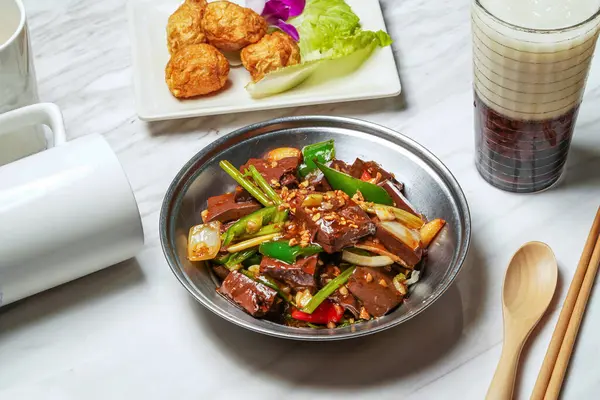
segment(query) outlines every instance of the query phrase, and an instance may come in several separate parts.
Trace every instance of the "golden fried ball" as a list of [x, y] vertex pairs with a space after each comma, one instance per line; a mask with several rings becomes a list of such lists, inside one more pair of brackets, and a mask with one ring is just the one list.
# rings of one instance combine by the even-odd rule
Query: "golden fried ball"
[[207, 4], [207, 0], [186, 0], [185, 3], [202, 8], [204, 8]]
[[184, 47], [173, 55], [166, 66], [165, 73], [165, 80], [172, 94], [178, 98], [186, 98], [203, 95], [217, 91], [224, 87], [228, 78], [230, 68], [227, 59], [214, 47], [208, 44], [195, 44]]
[[187, 0], [169, 17], [167, 27], [167, 44], [169, 52], [171, 55], [185, 46], [192, 44], [206, 43], [207, 40], [201, 25], [202, 16], [206, 6], [206, 0]]
[[250, 44], [258, 42], [266, 33], [267, 29], [267, 23], [265, 19], [252, 10], [227, 1], [218, 1], [207, 4], [202, 20], [202, 25], [209, 43], [222, 50], [227, 51], [237, 51]]
[[266, 35], [258, 42], [244, 48], [241, 52], [241, 59], [244, 66], [250, 73], [253, 81], [256, 82], [262, 79], [268, 73], [283, 67], [299, 64], [301, 60], [299, 47], [295, 41], [288, 35], [277, 30], [276, 32]]

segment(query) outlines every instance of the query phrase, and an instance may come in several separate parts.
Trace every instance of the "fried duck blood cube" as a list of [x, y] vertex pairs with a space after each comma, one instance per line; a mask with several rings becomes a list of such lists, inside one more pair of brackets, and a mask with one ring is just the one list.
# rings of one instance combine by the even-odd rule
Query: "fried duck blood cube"
[[236, 271], [231, 271], [218, 290], [218, 291], [236, 303], [253, 316], [258, 317], [264, 316], [272, 310], [277, 295], [276, 291], [258, 282], [254, 281], [248, 277]]
[[311, 232], [315, 242], [322, 246], [326, 253], [334, 253], [354, 244], [361, 238], [375, 233], [376, 227], [365, 212], [347, 195], [341, 191], [324, 193], [322, 204], [312, 207], [303, 205], [306, 196], [297, 196], [296, 216], [307, 228]]
[[316, 285], [315, 274], [318, 258], [317, 254], [312, 256], [303, 258], [292, 264], [288, 264], [270, 257], [263, 257], [260, 266], [260, 272], [285, 283], [296, 291], [308, 289], [312, 294], [316, 289]]
[[[395, 181], [394, 175], [385, 170], [377, 163], [373, 161], [365, 161], [357, 157], [350, 169], [349, 174], [355, 178], [362, 179], [367, 178], [368, 180], [373, 179], [378, 179], [377, 183], [382, 181], [389, 180]], [[379, 179], [377, 176], [379, 173]]]
[[245, 174], [251, 165], [255, 167], [270, 185], [278, 185], [283, 177], [288, 174], [295, 173], [300, 161], [299, 157], [287, 157], [276, 161], [270, 161], [263, 159], [252, 158], [247, 161], [247, 163], [240, 167], [240, 171]]
[[412, 230], [397, 222], [386, 221], [384, 222], [377, 222], [376, 238], [392, 253], [400, 257], [405, 262], [405, 266], [410, 267], [414, 267], [421, 260], [423, 252], [423, 248], [418, 231]]
[[416, 209], [409, 201], [402, 192], [402, 186], [396, 183], [389, 180], [385, 180], [378, 185], [385, 190], [389, 194], [393, 201], [396, 207], [403, 210], [408, 212], [416, 216], [421, 216]]
[[381, 317], [399, 305], [402, 300], [402, 296], [395, 288], [393, 281], [393, 277], [380, 268], [362, 267], [357, 267], [349, 279], [347, 286], [351, 293], [362, 302], [369, 314], [375, 317]]
[[205, 222], [210, 222], [214, 220], [217, 220], [223, 223], [237, 220], [262, 208], [256, 201], [252, 200], [240, 202], [236, 202], [236, 193], [227, 193], [222, 195], [210, 197], [207, 203], [208, 204]]

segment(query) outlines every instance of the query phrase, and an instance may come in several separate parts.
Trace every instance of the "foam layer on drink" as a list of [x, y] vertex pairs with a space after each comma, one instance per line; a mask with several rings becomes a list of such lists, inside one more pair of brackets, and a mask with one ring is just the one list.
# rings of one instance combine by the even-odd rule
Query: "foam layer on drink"
[[[565, 114], [580, 104], [598, 33], [598, 18], [588, 21], [600, 8], [600, 0], [480, 0], [481, 7], [474, 5], [472, 14], [473, 34], [474, 85], [476, 94], [486, 106], [506, 117], [519, 120], [542, 120], [555, 118]], [[554, 29], [542, 33], [532, 29]]]
[[517, 26], [532, 29], [558, 29], [570, 27], [580, 23], [586, 20], [596, 13], [600, 7], [600, 0], [480, 0], [480, 4], [487, 10], [501, 20]]

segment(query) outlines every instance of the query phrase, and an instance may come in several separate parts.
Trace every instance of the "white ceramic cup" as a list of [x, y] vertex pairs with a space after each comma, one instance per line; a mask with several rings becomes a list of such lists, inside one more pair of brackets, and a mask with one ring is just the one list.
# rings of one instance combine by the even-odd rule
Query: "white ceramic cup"
[[[12, 110], [39, 102], [36, 79], [28, 31], [25, 11], [21, 0], [0, 0], [0, 114]], [[28, 126], [6, 134], [0, 139], [0, 166], [23, 157], [43, 150], [47, 146], [43, 130], [38, 126]]]
[[60, 111], [55, 104], [39, 103], [0, 115], [0, 139], [5, 132], [33, 124], [45, 124], [52, 130], [54, 147], [0, 167], [0, 305], [4, 305], [123, 261], [136, 255], [143, 245], [144, 237], [139, 210], [127, 178], [116, 156], [101, 135], [89, 135], [67, 143]]

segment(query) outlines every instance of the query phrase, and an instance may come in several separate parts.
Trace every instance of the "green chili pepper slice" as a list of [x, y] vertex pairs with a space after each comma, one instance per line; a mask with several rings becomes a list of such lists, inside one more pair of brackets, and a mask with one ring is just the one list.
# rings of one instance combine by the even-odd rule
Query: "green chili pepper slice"
[[315, 294], [305, 307], [301, 311], [306, 312], [304, 313], [312, 314], [316, 308], [332, 294], [336, 290], [346, 283], [354, 271], [356, 267], [352, 265], [338, 276], [329, 282]]
[[333, 189], [342, 191], [351, 197], [359, 191], [360, 191], [365, 200], [374, 203], [393, 206], [393, 200], [386, 191], [386, 190], [374, 184], [357, 179], [349, 175], [328, 167], [321, 163], [317, 162], [317, 166], [323, 173], [328, 182]]
[[233, 253], [225, 263], [225, 265], [228, 269], [232, 269], [232, 268], [241, 264], [246, 260], [256, 254], [256, 250], [252, 249], [250, 250], [241, 251], [237, 253]]
[[262, 259], [262, 255], [257, 253], [256, 253], [250, 257], [242, 262], [242, 265], [246, 268], [247, 268], [253, 265], [260, 265]]
[[315, 164], [315, 160], [321, 163], [326, 163], [334, 159], [335, 155], [334, 141], [332, 140], [316, 143], [306, 146], [302, 149], [303, 159], [303, 164], [298, 168], [298, 172], [301, 177], [304, 178], [310, 173], [317, 169], [317, 165]]
[[234, 239], [238, 239], [244, 235], [257, 233], [263, 226], [272, 223], [278, 212], [277, 207], [271, 206], [259, 210], [242, 218], [234, 224], [224, 233], [222, 247], [229, 245]]
[[261, 244], [259, 248], [259, 252], [264, 255], [293, 265], [298, 257], [309, 256], [322, 252], [323, 248], [318, 245], [310, 245], [306, 247], [296, 246], [290, 246], [288, 241], [277, 241], [273, 242], [266, 242]]

